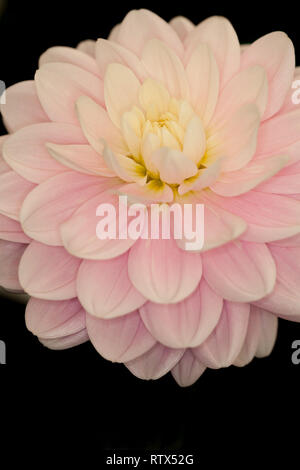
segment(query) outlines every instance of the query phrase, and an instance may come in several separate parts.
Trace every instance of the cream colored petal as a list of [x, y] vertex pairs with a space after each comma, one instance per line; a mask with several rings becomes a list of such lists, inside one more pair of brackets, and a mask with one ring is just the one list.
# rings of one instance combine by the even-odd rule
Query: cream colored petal
[[139, 91], [139, 102], [142, 107], [146, 112], [150, 109], [156, 109], [156, 114], [152, 116], [147, 116], [148, 119], [157, 120], [160, 118], [160, 115], [168, 111], [169, 107], [170, 96], [164, 85], [148, 77], [141, 87]]
[[195, 175], [198, 170], [196, 164], [192, 161], [187, 158], [182, 152], [164, 147], [162, 147], [152, 154], [152, 161], [159, 171], [161, 180], [167, 183], [172, 184], [179, 184], [185, 179]]
[[204, 128], [200, 118], [198, 116], [194, 116], [189, 123], [186, 129], [184, 139], [183, 149], [183, 153], [197, 165], [198, 165], [206, 149], [206, 136]]
[[196, 176], [193, 177], [186, 180], [179, 186], [178, 191], [179, 195], [183, 195], [188, 192], [192, 190], [193, 191], [200, 191], [205, 188], [209, 186], [216, 181], [221, 171], [222, 163], [222, 158], [219, 159], [210, 165], [210, 166], [204, 169], [199, 170]]
[[156, 135], [152, 133], [147, 133], [143, 139], [142, 141], [141, 150], [143, 160], [147, 168], [155, 178], [159, 176], [157, 169], [152, 161], [152, 154], [157, 150], [158, 150], [161, 145], [161, 143], [160, 138]]
[[132, 159], [123, 155], [118, 154], [114, 154], [112, 150], [108, 146], [104, 144], [103, 158], [109, 168], [115, 172], [115, 174], [125, 181], [128, 182], [139, 182], [139, 184], [145, 184], [147, 178], [146, 173], [144, 167], [136, 162]]

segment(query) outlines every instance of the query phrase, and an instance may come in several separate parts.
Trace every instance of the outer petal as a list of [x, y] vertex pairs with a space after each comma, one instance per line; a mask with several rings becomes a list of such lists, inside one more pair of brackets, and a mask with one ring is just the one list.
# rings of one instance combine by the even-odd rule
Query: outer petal
[[45, 123], [35, 124], [21, 129], [12, 135], [7, 139], [3, 148], [3, 154], [5, 159], [16, 172], [26, 179], [35, 183], [39, 183], [57, 174], [67, 170], [51, 157], [45, 146], [46, 141], [58, 144], [84, 144], [86, 141], [80, 129], [76, 126], [70, 124], [49, 122]]
[[182, 387], [186, 387], [191, 385], [195, 383], [203, 373], [205, 371], [206, 367], [198, 361], [190, 350], [186, 350], [183, 356], [179, 362], [174, 367], [171, 372], [174, 378], [178, 384]]
[[1, 174], [0, 177], [0, 212], [1, 214], [16, 220], [19, 220], [20, 211], [23, 202], [28, 193], [35, 187], [35, 185], [26, 180], [11, 170]]
[[0, 240], [0, 285], [7, 289], [22, 290], [18, 277], [18, 271], [19, 263], [24, 251], [27, 246], [26, 244], [16, 243], [8, 241]]
[[48, 49], [40, 56], [39, 63], [39, 67], [45, 64], [50, 63], [69, 63], [79, 67], [97, 76], [100, 76], [99, 70], [96, 63], [95, 59], [86, 53], [78, 49], [75, 49], [71, 47], [57, 46]]
[[174, 239], [160, 239], [156, 240], [151, 239], [145, 240], [139, 239], [130, 251], [128, 263], [128, 271], [130, 279], [134, 285], [145, 297], [154, 302], [165, 303], [175, 303], [181, 301], [193, 292], [197, 286], [202, 274], [202, 267], [200, 255], [183, 251], [178, 248]]
[[70, 255], [62, 247], [52, 247], [33, 241], [25, 251], [20, 263], [19, 270], [19, 274], [20, 282], [24, 290], [31, 295], [38, 298], [50, 300], [63, 300], [72, 298], [76, 296], [76, 276], [81, 260]]
[[39, 340], [44, 346], [50, 349], [55, 350], [62, 350], [74, 347], [79, 345], [89, 340], [89, 338], [86, 329], [83, 329], [77, 333], [63, 337], [59, 338], [44, 338], [40, 337]]
[[141, 356], [133, 360], [126, 363], [126, 367], [137, 377], [145, 380], [155, 380], [161, 377], [171, 370], [178, 362], [181, 358], [185, 350], [179, 349], [173, 349], [167, 348], [157, 343], [154, 347]]
[[[109, 191], [106, 191], [94, 197], [77, 209], [74, 213], [61, 227], [61, 234], [64, 245], [70, 253], [82, 258], [91, 259], [110, 259], [118, 256], [126, 252], [137, 240], [129, 238], [123, 239], [118, 238], [118, 234], [123, 232], [127, 226], [127, 222], [122, 219], [119, 225], [119, 200], [117, 196]], [[98, 223], [101, 219], [97, 216], [97, 208], [102, 204], [107, 204], [115, 208], [115, 214], [111, 214], [112, 216], [111, 223], [116, 222], [116, 239], [99, 239], [96, 232]]]
[[49, 121], [49, 118], [44, 111], [40, 103], [38, 98], [34, 81], [25, 81], [13, 85], [6, 90], [6, 103], [0, 106], [1, 112], [3, 116], [4, 123], [9, 132], [13, 132], [28, 125], [36, 123]]
[[[279, 172], [279, 170], [285, 166], [289, 159], [289, 157], [285, 155], [276, 155], [258, 160], [252, 160], [250, 163], [240, 170], [225, 173], [218, 178], [210, 187], [214, 192], [223, 196], [237, 196], [245, 193], [257, 186], [264, 181], [270, 178], [274, 175]], [[300, 190], [300, 183], [299, 188]]]
[[127, 314], [135, 310], [147, 301], [134, 287], [130, 281], [128, 275], [128, 252], [124, 254], [116, 258], [109, 260], [101, 260], [93, 261], [87, 260], [83, 261], [79, 270], [77, 280], [77, 288], [79, 300], [87, 311], [92, 315], [102, 318], [111, 318]]
[[77, 299], [58, 301], [52, 301], [39, 299], [32, 297], [27, 304], [25, 318], [27, 329], [37, 336], [47, 339], [62, 337], [68, 336], [77, 333], [85, 328], [85, 313]]
[[140, 56], [144, 46], [150, 39], [157, 38], [164, 42], [176, 52], [180, 57], [183, 53], [183, 46], [175, 31], [164, 20], [154, 13], [148, 10], [142, 9], [140, 10], [133, 10], [128, 13], [121, 24], [114, 39], [118, 43], [133, 51], [136, 55]]
[[207, 252], [203, 254], [204, 272], [205, 279], [216, 292], [228, 300], [239, 302], [248, 302], [257, 300], [269, 294], [274, 288], [276, 276], [276, 266], [271, 254], [266, 245], [262, 244], [242, 242], [237, 241]]
[[277, 31], [266, 35], [256, 41], [246, 49], [242, 55], [242, 68], [248, 67], [252, 65], [258, 64], [262, 66], [266, 69], [269, 83], [268, 101], [268, 105], [263, 117], [266, 119], [273, 115], [279, 110], [283, 103], [293, 78], [295, 66], [295, 58], [293, 45], [291, 41], [285, 33]]
[[249, 363], [254, 358], [258, 345], [260, 337], [261, 329], [261, 317], [259, 309], [255, 308], [256, 307], [251, 306], [247, 332], [244, 342], [243, 346], [237, 358], [235, 359], [234, 364], [239, 367], [242, 367]]
[[31, 241], [29, 237], [24, 233], [20, 224], [20, 223], [13, 219], [7, 217], [0, 214], [0, 239], [19, 243], [28, 243]]
[[220, 317], [222, 309], [222, 298], [213, 292], [203, 278], [196, 290], [188, 297], [179, 303], [173, 304], [161, 304], [149, 302], [139, 309], [143, 320], [146, 326], [151, 333], [158, 341], [166, 346], [175, 348], [190, 347], [195, 347], [202, 343], [209, 335], [215, 327]]
[[114, 362], [125, 362], [133, 360], [142, 355], [154, 346], [155, 340], [146, 329], [137, 311], [118, 318], [110, 319], [101, 319], [87, 314], [87, 327], [91, 342], [100, 354], [105, 358]]
[[260, 332], [257, 349], [256, 350], [255, 356], [260, 358], [263, 357], [267, 357], [271, 352], [274, 346], [276, 340], [278, 327], [278, 319], [275, 315], [265, 310], [256, 308], [259, 310], [260, 318]]
[[60, 226], [64, 221], [68, 220], [78, 207], [96, 195], [110, 187], [111, 179], [107, 179], [81, 174], [71, 171], [56, 175], [42, 183], [29, 193], [24, 201], [20, 215], [20, 218], [24, 232], [32, 238], [44, 243], [51, 245], [61, 245], [62, 241], [59, 231]]
[[38, 96], [45, 111], [52, 121], [63, 122], [74, 124], [78, 124], [75, 108], [75, 101], [82, 95], [86, 95], [90, 97], [100, 104], [104, 104], [103, 89], [103, 85], [101, 79], [90, 73], [74, 65], [65, 63], [49, 63], [44, 65], [36, 72], [35, 79]]
[[234, 362], [240, 351], [243, 345], [247, 332], [250, 308], [249, 304], [234, 303], [230, 302], [225, 302], [220, 320], [214, 331], [212, 333], [204, 343], [198, 347], [193, 349], [193, 353], [200, 362], [211, 368], [229, 367]]
[[181, 16], [177, 16], [172, 19], [169, 23], [172, 28], [176, 31], [180, 39], [181, 39], [183, 42], [188, 33], [190, 33], [195, 27], [195, 26], [188, 18]]
[[187, 49], [186, 56], [188, 59], [195, 48], [200, 42], [208, 44], [212, 51], [217, 62], [221, 76], [221, 87], [238, 71], [240, 64], [240, 45], [236, 34], [230, 22], [226, 18], [215, 16], [213, 16], [200, 23], [187, 37], [185, 41], [185, 45]]
[[[285, 167], [274, 176], [260, 185], [258, 190], [264, 192], [280, 194], [300, 194], [300, 161]], [[262, 159], [258, 161], [263, 164], [267, 158]]]
[[296, 322], [300, 315], [299, 278], [300, 280], [300, 247], [282, 247], [270, 245], [270, 250], [275, 261], [277, 270], [276, 284], [273, 292], [263, 299], [260, 300], [255, 304], [279, 316], [294, 318]]
[[95, 57], [95, 50], [96, 42], [97, 41], [88, 39], [88, 40], [81, 41], [77, 46], [77, 49], [91, 56], [91, 57]]

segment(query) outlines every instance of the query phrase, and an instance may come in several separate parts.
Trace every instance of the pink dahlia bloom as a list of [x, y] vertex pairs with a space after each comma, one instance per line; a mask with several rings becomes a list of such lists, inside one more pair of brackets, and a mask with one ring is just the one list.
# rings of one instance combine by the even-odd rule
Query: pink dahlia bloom
[[[300, 321], [300, 110], [293, 102], [295, 68], [294, 49], [290, 40], [282, 31], [269, 34], [241, 49], [236, 33], [227, 19], [213, 16], [196, 26], [180, 16], [167, 23], [150, 11], [140, 10], [130, 12], [112, 32], [108, 40], [84, 41], [77, 48], [53, 47], [42, 54], [34, 80], [19, 83], [7, 89], [6, 102], [1, 109], [9, 135], [1, 138], [2, 151], [0, 185], [0, 284], [9, 289], [23, 289], [31, 296], [26, 309], [26, 326], [47, 346], [54, 349], [69, 348], [89, 339], [104, 358], [123, 363], [135, 375], [144, 379], [156, 379], [170, 371], [179, 384], [185, 386], [194, 383], [205, 369], [245, 365], [255, 357], [267, 356], [272, 349], [277, 331], [277, 317]], [[204, 203], [205, 223], [205, 244], [199, 252], [186, 251], [181, 239], [120, 239], [100, 240], [96, 234], [96, 209], [102, 203], [114, 204], [118, 213], [118, 197], [121, 193], [148, 203]]]

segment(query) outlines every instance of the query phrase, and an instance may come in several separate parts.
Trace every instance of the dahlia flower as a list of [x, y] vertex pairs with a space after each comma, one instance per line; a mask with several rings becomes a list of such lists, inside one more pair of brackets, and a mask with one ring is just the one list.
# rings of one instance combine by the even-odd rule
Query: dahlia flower
[[[169, 24], [149, 10], [129, 11], [122, 22], [113, 29], [108, 39], [82, 41], [77, 48], [53, 47], [41, 55], [35, 79], [15, 84], [6, 90], [6, 103], [0, 108], [9, 134], [1, 137], [0, 194], [0, 284], [8, 289], [24, 290], [30, 297], [26, 310], [26, 325], [46, 347], [57, 349], [68, 348], [89, 340], [103, 357], [111, 361], [124, 363], [133, 374], [144, 379], [157, 379], [170, 371], [181, 386], [193, 384], [206, 369], [245, 365], [255, 358], [270, 355], [276, 337], [278, 317], [294, 321], [300, 320], [300, 111], [294, 101], [296, 70], [293, 45], [284, 32], [273, 32], [242, 48], [230, 21], [221, 17], [210, 17], [196, 26], [184, 17], [174, 18]], [[185, 249], [184, 240], [176, 239], [173, 233], [170, 239], [121, 238], [101, 239], [96, 235], [97, 209], [100, 204], [112, 204], [118, 214], [119, 194], [148, 205], [155, 202], [165, 208], [175, 202], [179, 204], [204, 204], [204, 246], [194, 251]]]

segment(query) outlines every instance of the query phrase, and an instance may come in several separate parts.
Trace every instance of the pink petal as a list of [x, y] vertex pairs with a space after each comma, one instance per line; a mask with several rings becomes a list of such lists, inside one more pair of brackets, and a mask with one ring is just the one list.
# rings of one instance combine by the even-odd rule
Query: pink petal
[[77, 289], [79, 300], [87, 311], [92, 315], [102, 318], [112, 318], [126, 314], [135, 310], [147, 301], [134, 287], [130, 281], [128, 275], [128, 252], [124, 254], [113, 259], [92, 261], [88, 260], [83, 261], [79, 270], [77, 280]]
[[96, 58], [101, 77], [104, 78], [105, 73], [107, 68], [110, 63], [117, 63], [122, 64], [126, 66], [133, 71], [136, 76], [142, 81], [147, 77], [147, 73], [140, 60], [137, 56], [128, 49], [117, 44], [117, 43], [100, 38], [96, 44]]
[[193, 30], [186, 38], [185, 43], [187, 60], [199, 43], [203, 43], [208, 44], [214, 55], [220, 71], [221, 87], [238, 71], [240, 64], [240, 47], [237, 35], [230, 22], [225, 18], [217, 16], [213, 16], [203, 21], [198, 25]]
[[201, 278], [202, 272], [202, 265], [200, 255], [193, 253], [183, 251], [178, 248], [174, 239], [151, 239], [145, 240], [139, 239], [131, 249], [128, 262], [128, 271], [130, 279], [134, 285], [147, 299], [160, 303], [175, 303], [181, 301], [192, 293], [196, 288]]
[[185, 37], [195, 28], [195, 26], [188, 18], [181, 16], [177, 16], [172, 19], [169, 23], [172, 28], [176, 31], [181, 41], [184, 41]]
[[72, 298], [76, 296], [76, 279], [77, 273], [81, 260], [70, 255], [61, 247], [52, 247], [33, 241], [25, 251], [20, 263], [19, 270], [19, 274], [20, 282], [24, 290], [31, 295], [38, 298], [50, 300], [63, 300]]
[[27, 246], [26, 244], [16, 243], [8, 241], [0, 240], [0, 285], [7, 289], [18, 290], [22, 290], [22, 286], [20, 284], [18, 276], [18, 269], [20, 261], [24, 251]]
[[186, 387], [191, 385], [195, 383], [204, 372], [206, 367], [198, 361], [190, 350], [186, 350], [183, 356], [179, 362], [175, 365], [171, 372], [176, 382], [182, 387]]
[[207, 284], [203, 278], [199, 285], [191, 295], [179, 303], [173, 304], [161, 304], [149, 302], [140, 308], [140, 312], [143, 320], [146, 326], [156, 340], [168, 347], [176, 348], [195, 347], [202, 343], [209, 335], [213, 330], [218, 322], [222, 311], [222, 298], [217, 295]]
[[84, 52], [80, 50], [71, 47], [57, 46], [48, 49], [40, 56], [39, 61], [39, 67], [45, 64], [50, 63], [70, 63], [98, 76], [100, 76], [99, 70], [96, 63], [95, 59], [90, 56]]
[[269, 356], [274, 346], [276, 340], [278, 327], [278, 318], [274, 315], [266, 310], [260, 309], [257, 307], [255, 308], [259, 311], [260, 317], [260, 332], [257, 349], [256, 350], [255, 356], [260, 358]]
[[4, 240], [21, 243], [28, 243], [31, 241], [30, 238], [25, 235], [19, 222], [17, 222], [17, 221], [7, 217], [0, 214], [0, 238]]
[[184, 350], [180, 349], [171, 349], [161, 345], [158, 342], [154, 347], [141, 356], [129, 362], [125, 363], [126, 367], [137, 377], [146, 380], [155, 380], [161, 377], [170, 371], [179, 361], [184, 354]]
[[100, 192], [105, 190], [109, 185], [111, 179], [102, 178], [88, 175], [84, 175], [73, 171], [67, 171], [59, 174], [45, 181], [36, 187], [25, 199], [22, 208], [20, 216], [21, 223], [24, 231], [28, 236], [41, 242], [51, 245], [61, 245], [62, 242], [59, 230], [61, 224], [70, 218], [77, 208]]
[[1, 214], [16, 220], [19, 220], [19, 217], [22, 204], [25, 198], [35, 186], [34, 184], [26, 180], [11, 170], [0, 175], [0, 212]]
[[38, 95], [41, 103], [46, 113], [52, 121], [65, 122], [78, 125], [78, 121], [75, 110], [75, 101], [82, 95], [86, 95], [90, 97], [100, 104], [104, 104], [103, 85], [101, 79], [90, 73], [74, 65], [66, 63], [46, 63], [36, 72], [35, 81]]
[[[258, 190], [264, 192], [280, 194], [291, 194], [300, 193], [300, 161], [285, 167], [279, 172], [274, 176], [259, 186]], [[262, 159], [256, 161], [264, 163], [263, 162], [268, 159], [266, 158]]]
[[241, 59], [241, 66], [244, 68], [257, 64], [262, 66], [266, 69], [268, 78], [268, 105], [264, 115], [264, 120], [275, 114], [280, 108], [288, 91], [293, 78], [295, 66], [295, 58], [293, 45], [291, 41], [285, 33], [278, 31], [266, 35], [262, 37], [249, 46], [244, 52]]
[[[288, 161], [288, 157], [285, 155], [276, 155], [258, 160], [253, 160], [242, 169], [230, 172], [227, 172], [220, 176], [210, 187], [214, 192], [223, 196], [237, 196], [245, 193], [257, 186], [264, 181], [270, 178], [270, 186], [271, 184], [271, 177], [280, 171], [280, 169], [284, 167]], [[260, 191], [263, 186], [260, 186]], [[300, 183], [299, 188], [300, 190]]]
[[289, 237], [299, 233], [300, 229], [300, 204], [297, 200], [283, 196], [255, 191], [251, 191], [237, 197], [221, 197], [211, 193], [209, 195], [209, 199], [218, 206], [244, 219], [248, 226], [247, 230], [242, 234], [241, 238], [247, 241], [260, 242], [268, 242]]
[[36, 123], [49, 121], [48, 117], [42, 108], [38, 98], [34, 81], [24, 81], [13, 85], [6, 90], [6, 103], [0, 106], [1, 111], [4, 121], [5, 126], [10, 133], [28, 125]]
[[58, 301], [44, 300], [31, 297], [27, 304], [25, 316], [26, 325], [27, 329], [37, 336], [44, 338], [55, 338], [68, 336], [77, 333], [85, 328], [85, 313], [77, 299], [74, 299]]
[[[137, 240], [129, 238], [121, 239], [117, 236], [128, 226], [123, 220], [119, 226], [119, 200], [117, 196], [109, 191], [106, 191], [94, 197], [78, 208], [70, 218], [61, 227], [61, 234], [64, 245], [70, 253], [82, 258], [91, 259], [110, 259], [118, 256], [126, 252]], [[106, 204], [111, 208], [115, 207], [115, 213], [111, 214], [110, 222], [113, 223], [116, 221], [116, 239], [99, 239], [96, 232], [98, 223], [102, 220], [96, 214], [97, 208], [102, 204]]]
[[207, 252], [203, 254], [204, 277], [213, 289], [227, 300], [238, 302], [248, 302], [260, 299], [270, 293], [274, 288], [276, 276], [276, 266], [271, 254], [267, 246], [263, 244], [236, 241]]
[[255, 355], [259, 342], [261, 330], [261, 317], [259, 309], [255, 307], [251, 306], [249, 319], [247, 331], [244, 343], [237, 357], [234, 362], [234, 366], [242, 367], [246, 365], [251, 362]]
[[246, 336], [249, 318], [250, 306], [246, 303], [240, 303], [224, 302], [224, 305], [221, 317], [219, 322], [215, 329], [205, 342], [198, 347], [193, 349], [192, 351], [196, 358], [207, 367], [214, 368], [228, 367], [234, 362], [242, 347]]
[[4, 157], [11, 167], [24, 178], [35, 183], [39, 183], [57, 174], [67, 170], [50, 156], [44, 143], [49, 142], [59, 144], [82, 144], [86, 142], [84, 137], [78, 127], [70, 124], [49, 122], [45, 123], [35, 124], [21, 129], [12, 135], [7, 139], [3, 148]]
[[277, 270], [277, 276], [274, 290], [266, 297], [255, 303], [258, 306], [271, 312], [276, 314], [280, 317], [295, 317], [296, 322], [300, 315], [299, 278], [300, 280], [300, 266], [299, 262], [300, 256], [300, 247], [282, 247], [271, 245], [269, 245], [270, 250], [275, 261]]
[[133, 51], [136, 55], [140, 56], [144, 46], [150, 39], [157, 38], [164, 42], [180, 56], [183, 54], [183, 47], [181, 41], [172, 27], [156, 14], [148, 10], [143, 9], [139, 10], [133, 10], [128, 13], [120, 25], [114, 40], [123, 46]]
[[53, 350], [62, 350], [74, 347], [79, 345], [89, 340], [89, 338], [86, 329], [82, 329], [84, 330], [78, 332], [78, 333], [60, 338], [47, 338], [45, 339], [41, 337], [39, 339], [40, 342], [46, 347]]
[[95, 57], [95, 52], [96, 42], [97, 41], [88, 39], [88, 40], [81, 41], [77, 46], [77, 49], [92, 57]]
[[142, 62], [151, 77], [160, 82], [166, 87], [172, 97], [180, 99], [189, 99], [189, 90], [186, 76], [183, 65], [177, 55], [164, 43], [157, 39], [153, 39], [145, 44], [142, 54]]
[[114, 362], [128, 362], [142, 355], [154, 346], [155, 341], [145, 327], [137, 311], [124, 316], [112, 319], [101, 319], [87, 314], [87, 329], [92, 343], [99, 353], [105, 358]]

